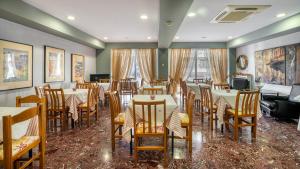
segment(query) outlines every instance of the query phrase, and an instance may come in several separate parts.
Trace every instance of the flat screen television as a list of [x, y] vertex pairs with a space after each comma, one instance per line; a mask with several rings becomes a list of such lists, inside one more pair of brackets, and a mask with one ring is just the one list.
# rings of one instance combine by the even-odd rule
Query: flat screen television
[[110, 74], [90, 74], [90, 81], [93, 82], [97, 82], [101, 79], [110, 79]]

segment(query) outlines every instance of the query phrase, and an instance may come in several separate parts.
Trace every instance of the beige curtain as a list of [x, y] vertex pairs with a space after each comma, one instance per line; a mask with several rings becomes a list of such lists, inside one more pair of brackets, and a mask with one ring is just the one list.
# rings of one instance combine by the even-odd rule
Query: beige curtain
[[112, 79], [114, 80], [118, 80], [126, 78], [129, 74], [132, 67], [132, 60], [131, 49], [113, 49], [111, 50], [112, 68]]
[[171, 49], [170, 54], [170, 62], [169, 67], [170, 65], [170, 78], [174, 79], [174, 81], [178, 83], [181, 77], [184, 80], [187, 69], [191, 59], [192, 59], [191, 54], [191, 49]]
[[156, 49], [138, 49], [137, 56], [137, 60], [140, 70], [141, 75], [145, 82], [149, 83], [151, 81], [155, 79], [155, 73], [156, 53]]
[[210, 49], [210, 55], [209, 59], [210, 63], [211, 75], [214, 83], [226, 83], [227, 75], [228, 62], [227, 53], [227, 49]]

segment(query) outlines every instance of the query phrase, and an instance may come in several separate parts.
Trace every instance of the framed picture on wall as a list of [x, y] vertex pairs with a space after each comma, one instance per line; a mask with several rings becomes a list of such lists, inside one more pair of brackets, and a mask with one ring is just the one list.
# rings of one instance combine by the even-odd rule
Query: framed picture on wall
[[85, 57], [82, 55], [76, 54], [72, 54], [71, 59], [71, 68], [72, 68], [71, 72], [72, 82], [79, 81], [77, 82], [82, 82], [84, 81], [85, 69]]
[[31, 45], [14, 42], [5, 40], [0, 40], [0, 91], [15, 89], [23, 88], [32, 87], [33, 83], [33, 46]]
[[44, 79], [45, 83], [54, 82], [61, 82], [65, 80], [65, 51], [64, 49], [56, 48], [48, 46], [45, 46], [45, 51], [44, 49], [45, 55], [44, 59], [45, 65], [45, 69], [44, 74], [45, 72], [45, 77]]

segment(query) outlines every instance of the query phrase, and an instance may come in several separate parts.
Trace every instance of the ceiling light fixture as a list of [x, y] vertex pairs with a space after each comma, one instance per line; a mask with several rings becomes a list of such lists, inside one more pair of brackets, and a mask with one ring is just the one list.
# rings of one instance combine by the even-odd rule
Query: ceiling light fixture
[[280, 13], [275, 16], [278, 18], [283, 17], [287, 14], [283, 13]]
[[232, 36], [228, 36], [228, 39], [232, 39], [233, 37]]
[[179, 36], [175, 36], [175, 39], [179, 39]]
[[200, 38], [205, 39], [208, 38], [204, 36]]
[[104, 37], [104, 40], [107, 40], [108, 38], [109, 37]]
[[193, 17], [197, 15], [195, 14], [197, 13], [191, 12], [190, 13], [189, 12], [187, 16], [189, 17]]
[[70, 15], [66, 18], [70, 20], [75, 20], [75, 17]]
[[149, 36], [146, 38], [150, 40], [151, 38], [151, 36]]
[[148, 16], [144, 14], [140, 16], [140, 19], [145, 20], [149, 19], [148, 18]]

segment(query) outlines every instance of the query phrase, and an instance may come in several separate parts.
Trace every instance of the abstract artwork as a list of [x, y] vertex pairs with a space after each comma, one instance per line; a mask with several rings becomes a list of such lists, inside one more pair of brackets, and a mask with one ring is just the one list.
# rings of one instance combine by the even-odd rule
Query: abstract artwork
[[75, 81], [79, 82], [83, 82], [84, 81], [85, 65], [85, 61], [84, 63], [85, 57], [83, 55], [73, 54], [72, 55], [72, 72], [71, 70], [72, 74], [72, 81], [75, 82]]
[[64, 81], [65, 75], [65, 53], [64, 49], [55, 48], [53, 47], [45, 46], [45, 81], [46, 83], [53, 82], [59, 82]]
[[299, 83], [300, 77], [300, 67], [299, 65], [300, 53], [297, 48], [297, 45], [288, 45], [290, 46], [278, 47], [270, 49], [266, 49], [262, 51], [255, 51], [255, 83], [265, 83], [283, 85], [291, 85], [295, 83]]
[[31, 45], [23, 44], [4, 40], [0, 40], [0, 91], [5, 90], [16, 89], [21, 88], [32, 87], [33, 82], [32, 84], [33, 76], [32, 78], [33, 52], [33, 46]]

